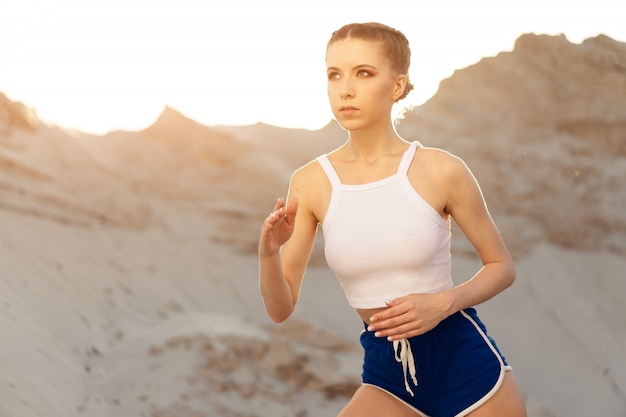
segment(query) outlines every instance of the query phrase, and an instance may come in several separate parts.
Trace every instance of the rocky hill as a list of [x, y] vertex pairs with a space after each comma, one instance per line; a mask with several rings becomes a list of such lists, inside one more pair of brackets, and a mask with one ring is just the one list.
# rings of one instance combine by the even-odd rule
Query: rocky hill
[[419, 138], [429, 145], [443, 147], [462, 157], [478, 177], [490, 206], [504, 234], [517, 253], [522, 253], [537, 243], [546, 240], [570, 248], [605, 249], [626, 255], [626, 215], [620, 208], [626, 205], [624, 182], [626, 175], [626, 45], [604, 36], [588, 39], [578, 46], [563, 37], [528, 35], [518, 38], [513, 51], [500, 53], [495, 57], [483, 59], [475, 65], [455, 72], [453, 76], [442, 81], [436, 95], [401, 121], [399, 129], [405, 136]]

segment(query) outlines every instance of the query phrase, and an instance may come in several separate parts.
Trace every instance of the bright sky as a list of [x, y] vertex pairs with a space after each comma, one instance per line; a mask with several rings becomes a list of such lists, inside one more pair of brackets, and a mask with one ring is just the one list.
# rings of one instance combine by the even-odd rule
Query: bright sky
[[564, 34], [572, 42], [577, 43], [602, 33], [621, 41], [626, 41], [623, 0], [385, 0], [16, 0], [0, 0], [0, 92], [35, 109], [44, 121], [67, 128], [102, 134], [115, 129], [138, 130], [150, 126], [167, 104], [203, 124], [251, 124], [259, 121], [285, 127], [320, 128], [332, 118], [327, 102], [324, 57], [326, 43], [332, 31], [350, 22], [379, 21], [402, 30], [410, 40], [413, 56], [410, 76], [416, 88], [403, 104], [419, 105], [434, 94], [441, 80], [484, 57], [513, 49], [514, 41], [523, 33]]

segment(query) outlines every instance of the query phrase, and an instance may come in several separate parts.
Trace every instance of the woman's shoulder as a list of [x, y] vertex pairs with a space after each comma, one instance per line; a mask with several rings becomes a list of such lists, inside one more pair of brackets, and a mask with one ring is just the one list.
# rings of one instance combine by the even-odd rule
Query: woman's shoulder
[[299, 202], [299, 211], [310, 214], [319, 223], [323, 217], [324, 209], [328, 203], [332, 189], [331, 184], [317, 158], [308, 162], [294, 171], [291, 178], [290, 185], [290, 195], [298, 198]]
[[309, 189], [313, 185], [318, 183], [326, 178], [324, 171], [319, 161], [320, 158], [326, 157], [326, 154], [325, 154], [309, 161], [295, 170], [292, 175], [291, 179], [292, 183], [307, 184]]
[[458, 156], [447, 150], [441, 149], [443, 148], [429, 147], [420, 145], [417, 148], [415, 153], [414, 160], [419, 163], [413, 165], [427, 168], [434, 169], [440, 172], [445, 171], [454, 171], [465, 167], [464, 161]]
[[447, 150], [439, 148], [422, 146], [417, 148], [415, 154], [413, 162], [409, 170], [408, 176], [413, 181], [418, 181], [420, 178], [442, 189], [454, 188], [459, 184], [476, 181], [474, 176], [462, 158]]
[[293, 173], [293, 175], [303, 176], [307, 177], [312, 175], [314, 176], [323, 172], [319, 160], [327, 156], [325, 154], [317, 157], [307, 162], [303, 165], [297, 168]]

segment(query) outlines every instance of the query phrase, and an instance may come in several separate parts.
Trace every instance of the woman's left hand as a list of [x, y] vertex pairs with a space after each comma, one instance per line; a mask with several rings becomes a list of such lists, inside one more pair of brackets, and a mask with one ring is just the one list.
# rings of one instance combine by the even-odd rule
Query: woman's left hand
[[387, 302], [388, 308], [372, 316], [368, 327], [368, 331], [375, 331], [376, 337], [385, 337], [391, 340], [399, 340], [423, 334], [434, 328], [444, 319], [450, 315], [453, 303], [452, 295], [448, 292], [432, 294], [423, 293], [412, 294]]

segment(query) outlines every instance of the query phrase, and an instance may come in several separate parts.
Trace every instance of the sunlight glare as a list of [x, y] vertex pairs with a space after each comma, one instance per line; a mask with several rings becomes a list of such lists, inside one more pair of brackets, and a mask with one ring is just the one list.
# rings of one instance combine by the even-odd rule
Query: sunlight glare
[[385, 4], [352, 0], [292, 2], [281, 0], [265, 3], [249, 0], [213, 2], [190, 0], [58, 0], [3, 0], [0, 10], [0, 37], [12, 40], [0, 43], [0, 92], [35, 109], [43, 120], [63, 127], [101, 134], [114, 129], [142, 130], [156, 119], [166, 105], [204, 124], [251, 124], [259, 121], [280, 126], [316, 129], [328, 123], [332, 116], [327, 104], [324, 63], [325, 44], [332, 31], [346, 23], [357, 21], [381, 21], [402, 30], [411, 41], [413, 60], [410, 76], [416, 88], [406, 100], [406, 105], [419, 105], [435, 94], [440, 81], [459, 69], [475, 63], [483, 57], [510, 50], [521, 33], [565, 34], [572, 43], [602, 33], [626, 40], [626, 27], [611, 10], [611, 1], [566, 3], [558, 0], [497, 2], [434, 1], [424, 2], [392, 0]]

